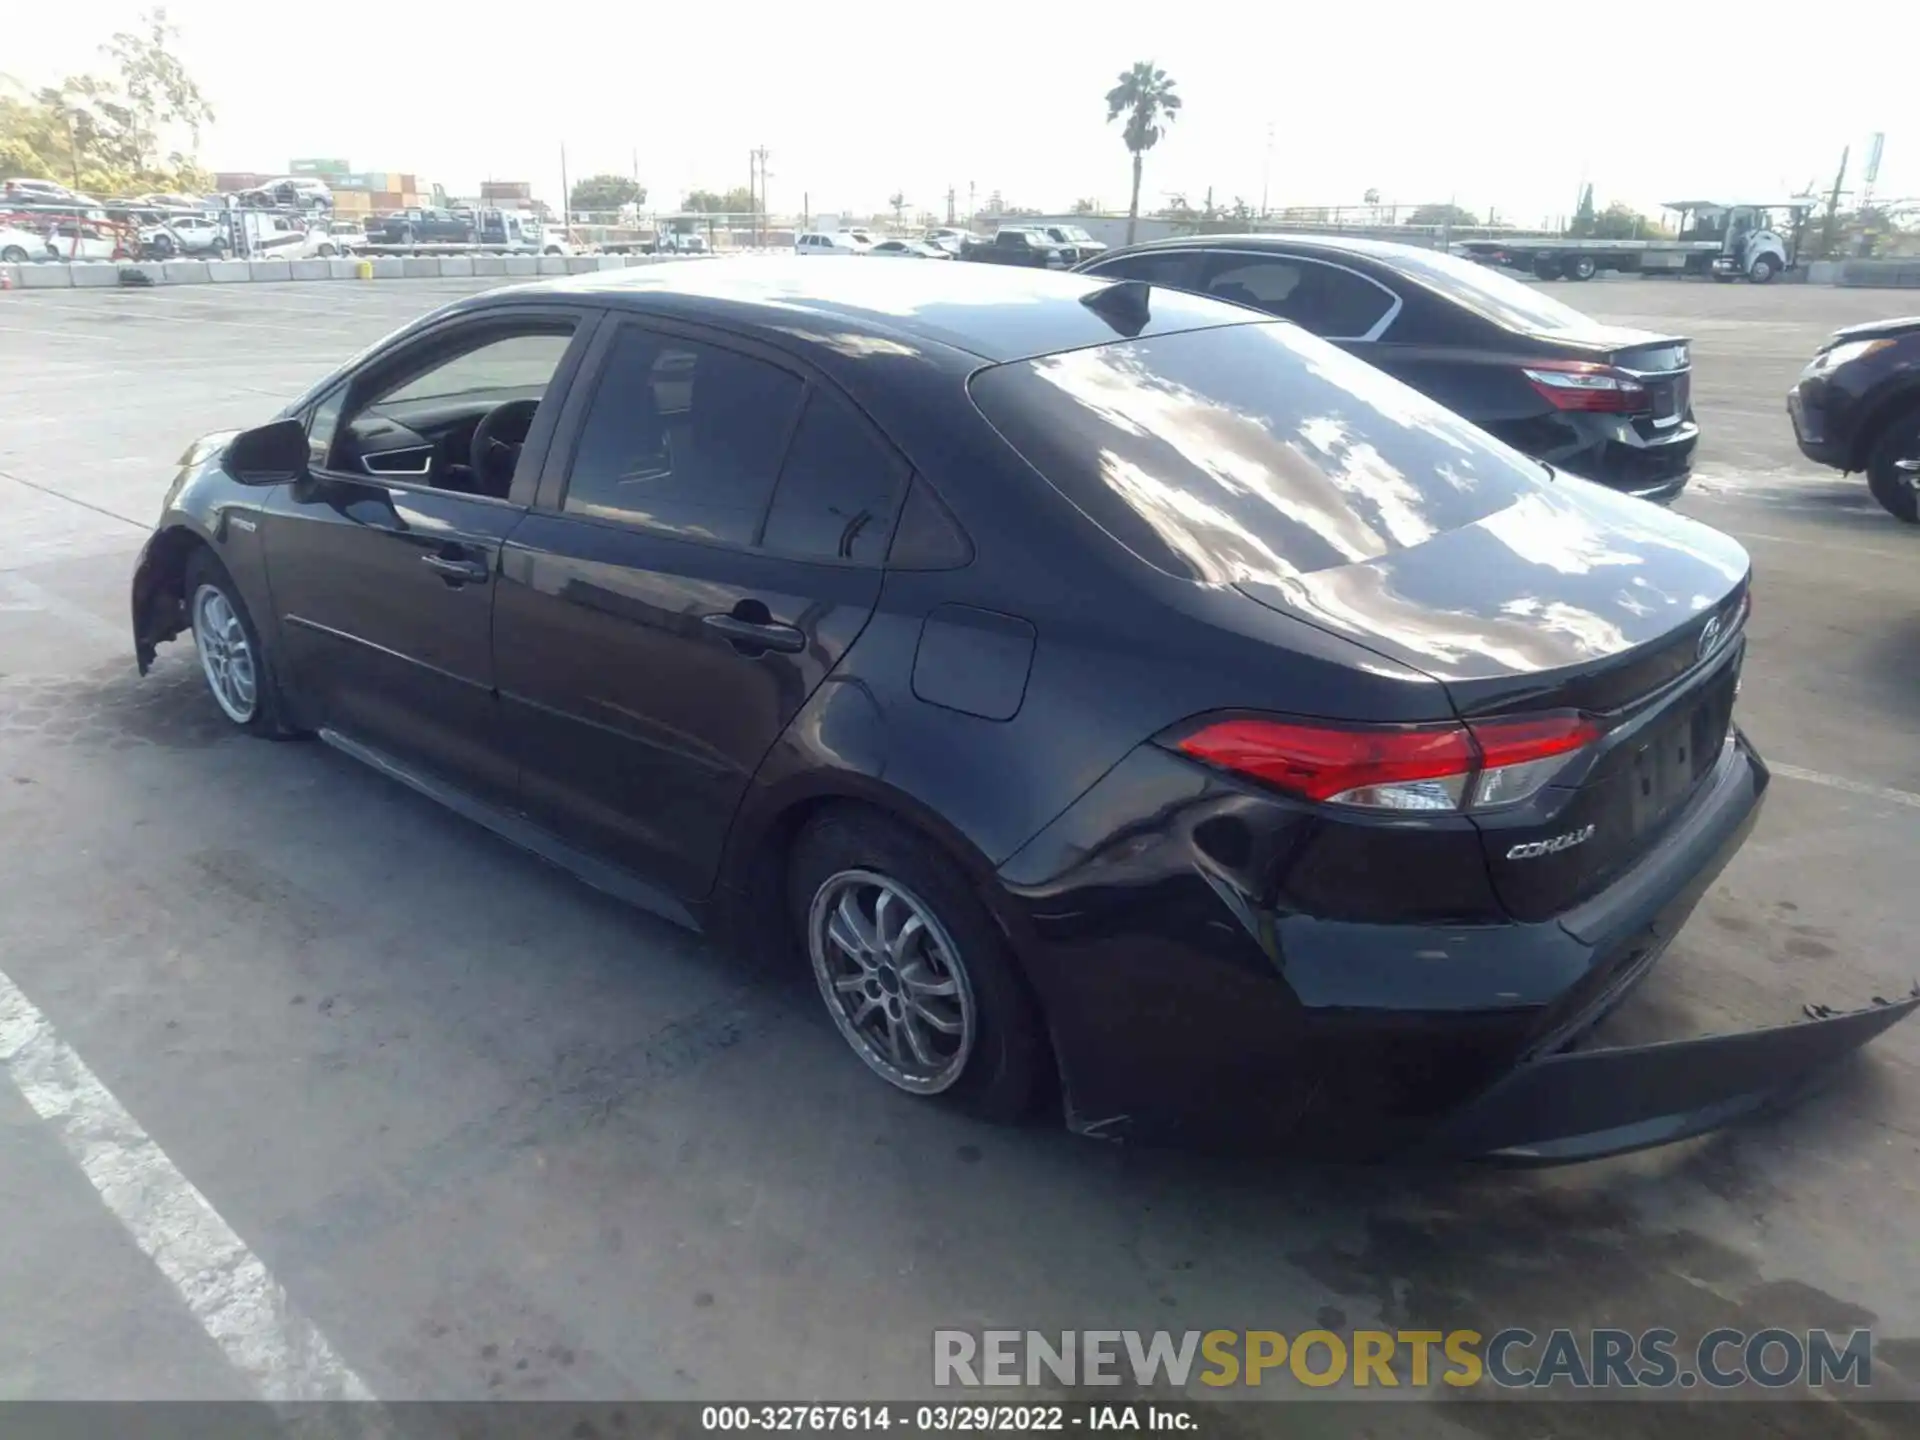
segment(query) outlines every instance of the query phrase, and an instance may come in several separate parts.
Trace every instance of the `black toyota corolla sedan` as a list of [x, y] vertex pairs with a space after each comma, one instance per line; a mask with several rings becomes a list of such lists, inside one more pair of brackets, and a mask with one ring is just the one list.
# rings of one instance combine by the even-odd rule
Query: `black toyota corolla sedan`
[[1298, 324], [1409, 384], [1527, 454], [1585, 478], [1646, 499], [1667, 502], [1687, 484], [1698, 434], [1691, 404], [1690, 344], [1685, 338], [1604, 324], [1511, 277], [1443, 252], [1399, 243], [1333, 236], [1250, 235], [1187, 237], [1151, 242], [1082, 262], [1082, 273], [1177, 287], [1244, 304]]
[[1575, 1039], [1652, 964], [1756, 818], [1768, 773], [1732, 722], [1750, 594], [1748, 556], [1716, 531], [1542, 468], [1421, 395], [1293, 326], [1178, 290], [998, 267], [821, 266], [747, 260], [681, 263], [501, 290], [453, 302], [369, 350], [256, 430], [210, 436], [189, 449], [131, 585], [137, 657], [188, 631], [215, 702], [236, 728], [270, 737], [311, 733], [602, 886], [727, 941], [802, 956], [847, 1047], [889, 1085], [1009, 1121], [1050, 1103], [1081, 1133], [1183, 1142], [1573, 1158], [1653, 1143], [1721, 1122], [1894, 1022], [1913, 1002], [1667, 1047], [1578, 1050]]

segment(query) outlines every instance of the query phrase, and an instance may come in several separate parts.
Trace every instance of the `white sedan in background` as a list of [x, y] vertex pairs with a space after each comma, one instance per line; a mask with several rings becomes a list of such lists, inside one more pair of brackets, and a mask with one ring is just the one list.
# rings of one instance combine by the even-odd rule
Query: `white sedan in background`
[[937, 246], [921, 241], [894, 238], [890, 238], [874, 243], [867, 253], [876, 256], [949, 260], [954, 258], [950, 253]]
[[49, 258], [49, 248], [45, 236], [14, 226], [0, 226], [0, 263], [18, 264]]

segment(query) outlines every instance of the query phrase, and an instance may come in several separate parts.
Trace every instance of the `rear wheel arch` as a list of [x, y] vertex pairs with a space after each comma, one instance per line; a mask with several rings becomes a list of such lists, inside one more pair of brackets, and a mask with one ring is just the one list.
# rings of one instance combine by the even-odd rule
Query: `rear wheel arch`
[[731, 895], [721, 892], [721, 906], [736, 919], [716, 937], [777, 972], [806, 974], [812, 969], [805, 936], [794, 932], [789, 885], [803, 837], [819, 826], [839, 819], [863, 827], [896, 830], [951, 863], [966, 892], [987, 918], [1032, 1014], [1038, 1016], [1036, 1077], [1020, 1110], [1027, 1116], [1059, 1112], [1062, 1083], [1044, 1005], [1021, 957], [1014, 929], [993, 890], [995, 870], [988, 858], [943, 820], [905, 793], [878, 783], [833, 786], [798, 793], [754, 824], [729, 872]]

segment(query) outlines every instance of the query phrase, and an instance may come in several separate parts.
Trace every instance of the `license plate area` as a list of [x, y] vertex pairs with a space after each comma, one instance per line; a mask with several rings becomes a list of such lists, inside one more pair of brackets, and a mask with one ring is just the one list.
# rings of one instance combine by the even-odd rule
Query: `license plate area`
[[1732, 703], [1738, 677], [1737, 665], [1731, 666], [1706, 690], [1658, 721], [1647, 738], [1638, 743], [1629, 760], [1625, 779], [1629, 789], [1629, 830], [1636, 838], [1658, 827], [1680, 807], [1714, 765], [1730, 728]]

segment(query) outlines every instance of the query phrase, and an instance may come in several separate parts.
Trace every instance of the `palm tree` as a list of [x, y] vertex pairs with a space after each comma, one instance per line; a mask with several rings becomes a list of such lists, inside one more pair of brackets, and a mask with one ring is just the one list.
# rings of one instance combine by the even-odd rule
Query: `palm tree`
[[1176, 117], [1182, 103], [1169, 76], [1149, 61], [1136, 63], [1120, 75], [1119, 83], [1107, 93], [1108, 123], [1125, 115], [1123, 138], [1132, 158], [1132, 190], [1128, 216], [1127, 243], [1132, 244], [1138, 214], [1144, 152], [1156, 145], [1166, 126]]

